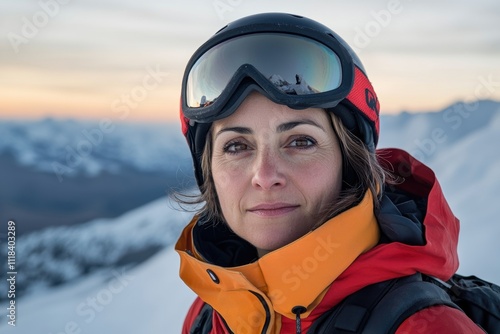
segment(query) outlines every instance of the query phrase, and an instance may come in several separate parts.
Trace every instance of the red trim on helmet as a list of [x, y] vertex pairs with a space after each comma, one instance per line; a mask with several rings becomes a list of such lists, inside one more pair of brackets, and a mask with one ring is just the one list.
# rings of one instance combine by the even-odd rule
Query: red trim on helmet
[[346, 98], [348, 100], [355, 106], [370, 120], [374, 123], [375, 130], [378, 137], [379, 131], [379, 115], [380, 105], [376, 94], [369, 80], [365, 74], [359, 68], [355, 66], [355, 71], [354, 82], [353, 87], [350, 92]]

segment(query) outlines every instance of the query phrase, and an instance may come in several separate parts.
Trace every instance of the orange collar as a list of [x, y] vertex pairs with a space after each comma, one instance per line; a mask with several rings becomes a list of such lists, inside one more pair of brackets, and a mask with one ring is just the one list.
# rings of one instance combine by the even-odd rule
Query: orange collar
[[196, 252], [192, 240], [192, 230], [197, 221], [196, 216], [184, 230], [175, 247], [181, 258], [180, 276], [187, 285], [203, 300], [212, 306], [225, 320], [233, 332], [261, 333], [263, 328], [267, 328], [266, 333], [276, 333], [280, 330], [279, 315], [293, 319], [292, 307], [303, 306], [308, 310], [300, 317], [307, 317], [318, 304], [330, 285], [357, 257], [375, 246], [379, 240], [379, 230], [373, 210], [372, 194], [368, 191], [361, 202], [356, 206], [331, 219], [319, 227], [293, 242], [264, 256], [255, 262], [239, 267], [222, 267], [206, 263], [195, 256]]

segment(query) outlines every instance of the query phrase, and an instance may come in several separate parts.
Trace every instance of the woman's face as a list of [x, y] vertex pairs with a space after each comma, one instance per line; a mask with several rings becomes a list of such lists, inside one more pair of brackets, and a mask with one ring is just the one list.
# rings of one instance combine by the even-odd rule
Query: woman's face
[[330, 118], [324, 110], [316, 108], [297, 110], [275, 103], [258, 93], [253, 93], [247, 97], [237, 110], [231, 116], [214, 122], [212, 131], [213, 151], [211, 167], [216, 190], [223, 215], [229, 226], [235, 233], [255, 246], [261, 255], [285, 245], [303, 236], [319, 223], [318, 218], [336, 201], [341, 188], [342, 166], [342, 158], [338, 140], [332, 128]]

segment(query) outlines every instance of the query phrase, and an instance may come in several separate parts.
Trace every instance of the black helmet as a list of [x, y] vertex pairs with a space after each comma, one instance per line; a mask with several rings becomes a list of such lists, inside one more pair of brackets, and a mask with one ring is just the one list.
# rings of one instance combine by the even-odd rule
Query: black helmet
[[265, 13], [250, 16], [234, 21], [220, 30], [198, 49], [188, 62], [182, 82], [181, 113], [182, 130], [187, 140], [193, 159], [196, 179], [199, 186], [203, 184], [201, 161], [207, 134], [213, 121], [226, 117], [232, 114], [251, 91], [258, 91], [277, 103], [286, 105], [294, 109], [303, 109], [311, 107], [323, 108], [337, 115], [348, 130], [361, 139], [370, 151], [374, 151], [378, 140], [379, 128], [379, 102], [362, 64], [358, 57], [345, 41], [329, 28], [313, 20], [296, 15], [281, 13]]

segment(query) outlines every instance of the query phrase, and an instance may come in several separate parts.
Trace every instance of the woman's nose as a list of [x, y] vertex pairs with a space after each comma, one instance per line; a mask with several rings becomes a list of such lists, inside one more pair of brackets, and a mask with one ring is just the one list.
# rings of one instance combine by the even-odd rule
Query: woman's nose
[[267, 150], [258, 154], [254, 163], [253, 170], [252, 185], [263, 190], [270, 190], [279, 187], [283, 187], [286, 183], [286, 179], [282, 167], [284, 162], [281, 159], [278, 153]]

